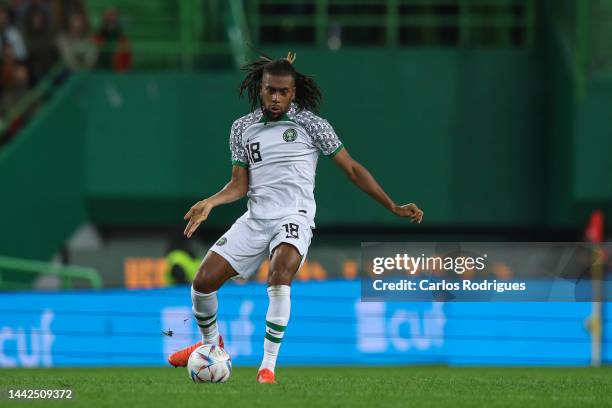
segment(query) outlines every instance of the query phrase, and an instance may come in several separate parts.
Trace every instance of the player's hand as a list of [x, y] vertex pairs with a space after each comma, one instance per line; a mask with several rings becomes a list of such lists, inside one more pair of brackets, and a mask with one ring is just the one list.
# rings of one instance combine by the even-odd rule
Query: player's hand
[[405, 205], [399, 206], [394, 206], [393, 213], [401, 217], [410, 218], [412, 223], [418, 223], [420, 224], [423, 218], [424, 212], [420, 209], [414, 203], [410, 203]]
[[213, 205], [207, 200], [203, 200], [198, 202], [190, 208], [190, 210], [185, 214], [184, 219], [189, 221], [184, 231], [184, 235], [190, 238], [197, 229], [201, 223], [207, 219], [209, 214], [213, 207]]

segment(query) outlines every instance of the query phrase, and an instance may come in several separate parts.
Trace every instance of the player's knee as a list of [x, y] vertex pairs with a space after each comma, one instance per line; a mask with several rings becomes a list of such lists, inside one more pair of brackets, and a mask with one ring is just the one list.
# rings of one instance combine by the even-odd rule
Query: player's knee
[[293, 269], [286, 265], [280, 265], [272, 269], [271, 268], [268, 278], [268, 285], [290, 285], [291, 282], [294, 276], [296, 271], [292, 270]]
[[206, 269], [202, 265], [198, 271], [192, 283], [193, 288], [198, 292], [206, 294], [211, 293], [217, 290], [215, 282], [210, 273], [207, 273]]
[[293, 245], [282, 243], [274, 250], [273, 261], [270, 267], [270, 271], [268, 277], [268, 285], [290, 285], [299, 267], [301, 257]]

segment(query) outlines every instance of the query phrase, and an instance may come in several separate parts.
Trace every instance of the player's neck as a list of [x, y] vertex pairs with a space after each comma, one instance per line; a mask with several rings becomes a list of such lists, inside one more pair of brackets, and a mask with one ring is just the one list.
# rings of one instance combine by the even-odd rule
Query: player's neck
[[288, 111], [280, 113], [279, 115], [272, 115], [268, 110], [264, 109], [262, 109], [263, 113], [263, 120], [265, 123], [272, 122], [277, 122], [287, 118]]

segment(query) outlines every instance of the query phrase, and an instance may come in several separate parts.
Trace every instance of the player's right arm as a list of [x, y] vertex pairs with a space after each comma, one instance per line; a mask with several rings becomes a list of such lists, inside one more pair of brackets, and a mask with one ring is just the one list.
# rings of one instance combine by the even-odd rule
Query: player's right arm
[[224, 188], [214, 195], [197, 203], [185, 214], [184, 219], [189, 220], [183, 234], [190, 238], [202, 222], [206, 220], [211, 210], [215, 207], [224, 204], [233, 202], [245, 196], [248, 190], [249, 183], [248, 168], [249, 162], [247, 152], [242, 140], [242, 134], [246, 124], [253, 119], [253, 115], [247, 115], [240, 118], [233, 123], [231, 128], [229, 142], [232, 165], [232, 177], [229, 183]]
[[245, 196], [248, 190], [249, 181], [248, 180], [248, 169], [242, 166], [234, 165], [232, 168], [232, 176], [230, 181], [218, 192], [212, 196], [198, 202], [190, 208], [190, 210], [185, 214], [184, 219], [189, 220], [184, 233], [189, 239], [197, 229], [201, 223], [207, 219], [210, 212], [214, 207], [236, 201]]

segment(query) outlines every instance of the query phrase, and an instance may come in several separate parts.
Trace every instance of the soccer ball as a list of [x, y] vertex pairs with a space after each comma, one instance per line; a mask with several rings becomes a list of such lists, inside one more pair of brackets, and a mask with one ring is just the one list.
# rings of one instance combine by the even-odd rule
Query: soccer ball
[[217, 345], [202, 345], [193, 351], [190, 356], [188, 362], [187, 367], [189, 375], [193, 382], [199, 383], [204, 382], [218, 383], [226, 382], [229, 378], [231, 374], [232, 368], [231, 360], [229, 355], [224, 349]]

